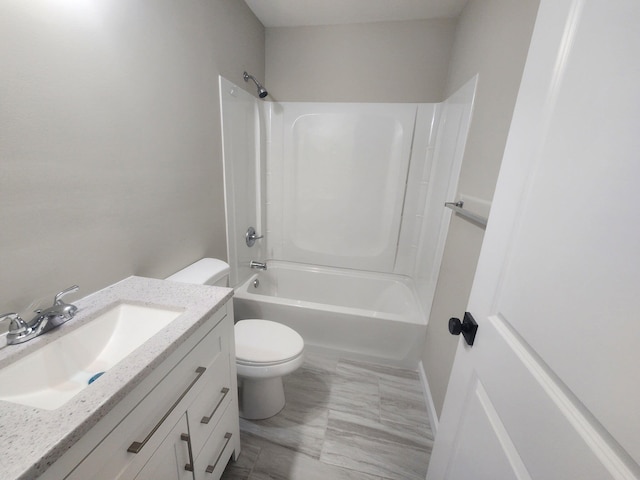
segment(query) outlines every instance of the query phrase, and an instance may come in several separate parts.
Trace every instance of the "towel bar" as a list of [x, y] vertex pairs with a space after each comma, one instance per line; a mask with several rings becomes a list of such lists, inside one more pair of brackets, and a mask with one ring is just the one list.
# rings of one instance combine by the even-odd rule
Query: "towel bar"
[[444, 206], [449, 208], [460, 215], [477, 224], [481, 226], [486, 227], [488, 219], [464, 209], [464, 202], [460, 200], [456, 202], [445, 202]]

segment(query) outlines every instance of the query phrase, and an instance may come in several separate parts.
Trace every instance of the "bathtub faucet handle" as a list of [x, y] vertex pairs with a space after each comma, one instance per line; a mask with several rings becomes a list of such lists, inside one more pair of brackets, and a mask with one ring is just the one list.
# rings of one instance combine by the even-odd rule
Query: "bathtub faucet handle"
[[266, 262], [262, 262], [254, 261], [252, 260], [250, 263], [250, 268], [255, 269], [263, 270], [267, 270], [267, 266]]
[[248, 247], [252, 247], [255, 243], [256, 240], [261, 239], [265, 236], [262, 235], [258, 236], [254, 228], [255, 227], [249, 227], [245, 235], [245, 240]]

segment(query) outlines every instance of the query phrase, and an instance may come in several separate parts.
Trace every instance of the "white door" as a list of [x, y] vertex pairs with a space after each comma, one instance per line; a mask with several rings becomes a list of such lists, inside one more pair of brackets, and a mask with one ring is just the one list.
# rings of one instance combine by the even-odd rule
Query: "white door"
[[474, 346], [468, 347], [461, 337], [427, 479], [452, 479], [563, 479], [567, 480], [640, 479], [640, 201], [640, 2], [636, 0], [542, 0], [468, 308], [479, 325]]

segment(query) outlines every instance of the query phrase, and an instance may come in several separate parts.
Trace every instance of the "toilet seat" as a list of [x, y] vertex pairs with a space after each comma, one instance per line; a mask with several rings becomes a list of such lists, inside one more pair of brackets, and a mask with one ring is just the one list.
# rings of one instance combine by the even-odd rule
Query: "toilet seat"
[[261, 366], [276, 366], [284, 364], [288, 362], [297, 358], [297, 356], [292, 358], [284, 360], [285, 361], [269, 362], [254, 362], [238, 359], [236, 359], [236, 364], [240, 365], [260, 367]]
[[292, 373], [302, 365], [303, 359], [304, 342], [301, 336], [294, 330], [284, 325], [272, 321], [259, 319], [240, 320], [235, 325], [236, 365], [238, 376], [256, 379], [265, 379], [279, 377]]
[[235, 326], [236, 363], [248, 366], [274, 366], [283, 364], [295, 359], [302, 354], [304, 347], [304, 342], [301, 336], [294, 330], [284, 325], [272, 321], [259, 319], [248, 319], [237, 322]]

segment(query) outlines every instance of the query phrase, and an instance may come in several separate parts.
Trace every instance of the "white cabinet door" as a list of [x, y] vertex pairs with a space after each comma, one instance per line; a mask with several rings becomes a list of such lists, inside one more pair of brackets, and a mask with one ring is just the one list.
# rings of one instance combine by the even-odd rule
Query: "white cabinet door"
[[193, 463], [192, 454], [190, 457], [190, 448], [188, 434], [187, 416], [183, 415], [149, 460], [135, 478], [135, 480], [193, 480]]
[[431, 480], [576, 479], [640, 479], [640, 348], [640, 323], [637, 308], [640, 291], [640, 35], [640, 3], [636, 0], [542, 0], [469, 304], [479, 328], [472, 348], [460, 341], [427, 478]]

